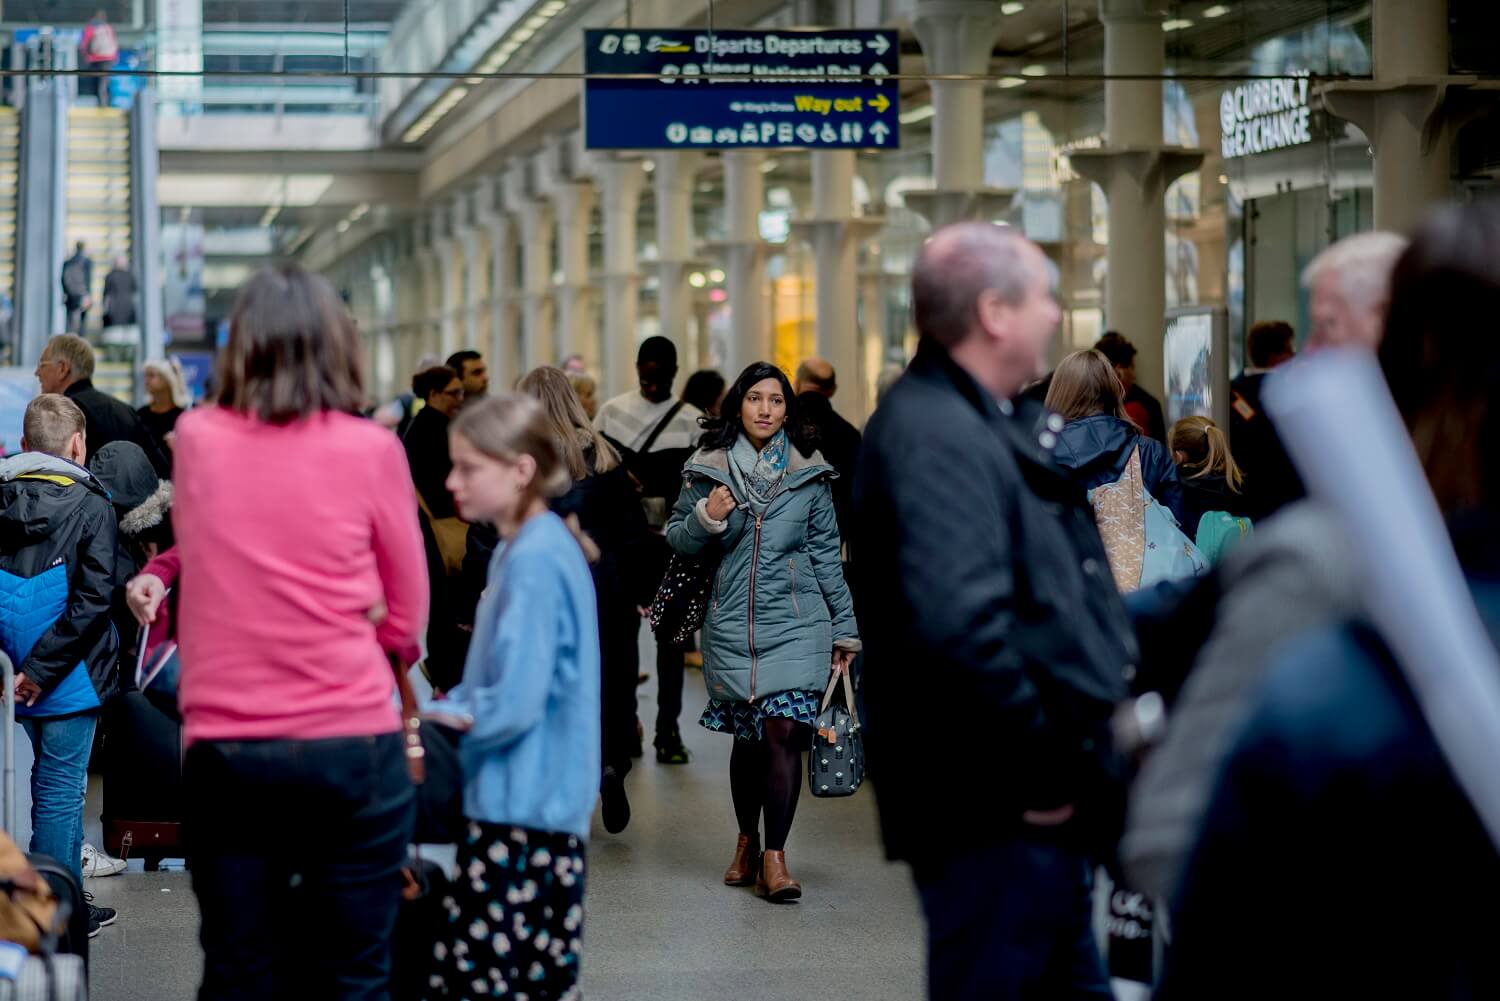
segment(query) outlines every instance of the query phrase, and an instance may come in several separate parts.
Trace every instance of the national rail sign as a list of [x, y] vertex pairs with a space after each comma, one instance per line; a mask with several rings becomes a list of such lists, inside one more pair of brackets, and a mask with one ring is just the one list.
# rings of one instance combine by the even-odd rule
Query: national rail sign
[[[706, 31], [631, 28], [585, 30], [585, 139], [588, 149], [665, 149], [896, 148], [899, 144], [899, 97], [897, 83], [881, 79], [899, 71], [898, 32], [869, 30]], [[650, 74], [634, 79], [595, 79], [592, 74]]]

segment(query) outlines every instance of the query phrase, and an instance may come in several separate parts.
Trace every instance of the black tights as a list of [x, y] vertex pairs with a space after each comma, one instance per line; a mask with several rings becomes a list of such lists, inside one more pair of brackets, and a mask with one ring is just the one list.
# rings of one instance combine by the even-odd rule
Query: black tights
[[792, 823], [801, 789], [803, 729], [794, 719], [772, 718], [764, 721], [764, 741], [734, 740], [730, 765], [732, 795], [740, 832], [754, 838], [758, 835], [762, 811], [765, 816], [765, 851], [783, 851]]

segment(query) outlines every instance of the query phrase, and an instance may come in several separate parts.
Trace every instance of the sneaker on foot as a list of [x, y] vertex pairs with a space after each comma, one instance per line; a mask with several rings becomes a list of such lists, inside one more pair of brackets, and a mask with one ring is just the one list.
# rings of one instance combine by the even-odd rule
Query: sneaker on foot
[[92, 938], [96, 936], [101, 928], [115, 923], [118, 916], [117, 910], [109, 907], [96, 906], [93, 902], [93, 897], [92, 893], [85, 892], [84, 896], [89, 913], [89, 937]]
[[623, 779], [612, 766], [604, 770], [601, 784], [602, 818], [606, 831], [611, 834], [617, 834], [626, 829], [631, 818], [631, 809], [623, 784]]
[[683, 742], [679, 733], [674, 732], [670, 734], [659, 734], [655, 741], [656, 756], [658, 763], [664, 764], [681, 765], [688, 764], [690, 757], [689, 752]]
[[127, 867], [125, 860], [111, 857], [107, 852], [96, 848], [90, 844], [85, 844], [82, 849], [81, 858], [82, 873], [84, 877], [105, 877], [119, 874], [125, 871]]

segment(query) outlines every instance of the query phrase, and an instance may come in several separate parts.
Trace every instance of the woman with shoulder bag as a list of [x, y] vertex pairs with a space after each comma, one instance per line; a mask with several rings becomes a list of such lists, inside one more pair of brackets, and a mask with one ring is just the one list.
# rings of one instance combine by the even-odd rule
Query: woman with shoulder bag
[[[667, 539], [677, 554], [700, 558], [718, 556], [703, 627], [704, 674], [710, 698], [699, 723], [705, 728], [734, 735], [730, 780], [740, 832], [734, 858], [723, 879], [728, 886], [756, 885], [758, 893], [776, 903], [801, 897], [801, 886], [788, 872], [783, 853], [801, 789], [802, 759], [829, 675], [846, 671], [860, 647], [850, 594], [842, 573], [841, 548], [829, 482], [835, 473], [815, 449], [787, 375], [764, 361], [747, 367], [726, 395], [720, 417], [706, 420], [701, 446], [685, 468], [686, 481], [667, 526]], [[765, 839], [759, 838], [762, 813], [765, 819]]]

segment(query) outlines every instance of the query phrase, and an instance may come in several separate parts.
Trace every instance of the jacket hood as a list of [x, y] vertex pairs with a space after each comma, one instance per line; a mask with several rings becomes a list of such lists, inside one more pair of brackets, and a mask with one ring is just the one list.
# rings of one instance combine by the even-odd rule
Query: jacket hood
[[[138, 509], [151, 503], [162, 488], [162, 483], [143, 449], [133, 442], [115, 441], [104, 446], [89, 460], [89, 470], [109, 494], [118, 519], [122, 521]], [[167, 484], [167, 504], [170, 504], [170, 484]]]
[[108, 493], [86, 469], [64, 459], [44, 453], [27, 452], [0, 459], [0, 545], [8, 548], [25, 546], [51, 533], [55, 525], [72, 516], [91, 494], [108, 498]]
[[1141, 432], [1130, 422], [1108, 415], [1098, 415], [1071, 422], [1060, 432], [1054, 455], [1056, 462], [1068, 470], [1087, 475], [1110, 471], [1122, 470]]
[[[837, 477], [836, 471], [816, 449], [811, 456], [804, 456], [794, 444], [788, 449], [789, 455], [785, 479], [785, 489], [792, 489], [807, 481], [822, 476]], [[727, 449], [700, 449], [691, 456], [685, 468], [685, 472], [695, 472], [730, 485], [729, 454]]]

